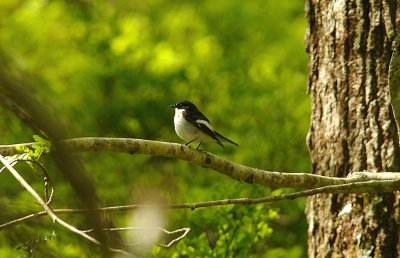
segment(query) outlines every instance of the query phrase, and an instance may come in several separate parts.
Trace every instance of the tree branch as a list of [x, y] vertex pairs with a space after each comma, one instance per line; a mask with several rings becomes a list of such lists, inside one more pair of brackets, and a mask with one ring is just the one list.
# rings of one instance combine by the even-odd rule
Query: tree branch
[[[59, 218], [47, 204], [36, 192], [24, 179], [11, 165], [1, 154], [0, 156], [0, 160], [4, 165], [17, 180], [39, 203], [44, 209], [47, 215], [49, 215], [52, 219], [54, 224], [56, 222], [67, 229], [77, 234], [98, 245], [102, 245], [99, 241], [87, 234], [78, 229]], [[124, 251], [116, 249], [109, 248], [110, 251], [126, 254], [130, 254]]]
[[[167, 248], [171, 247], [173, 244], [181, 240], [186, 237], [186, 235], [190, 232], [191, 228], [187, 227], [178, 229], [171, 231], [169, 231], [163, 228], [159, 227], [125, 227], [123, 228], [105, 228], [97, 229], [95, 230], [112, 231], [119, 231], [140, 230], [154, 230], [154, 229], [162, 231], [167, 234], [170, 235], [175, 234], [179, 232], [185, 232], [181, 235], [173, 239], [167, 244], [161, 244], [159, 243], [154, 245], [156, 245], [162, 247]], [[86, 230], [80, 230], [83, 232], [88, 233], [93, 231], [96, 229], [90, 229]], [[139, 244], [141, 243], [136, 243]]]
[[[69, 152], [114, 152], [134, 154], [147, 154], [184, 160], [203, 167], [209, 168], [238, 180], [272, 187], [284, 187], [312, 189], [317, 187], [373, 180], [393, 180], [400, 179], [400, 173], [391, 173], [353, 172], [348, 178], [341, 178], [316, 175], [308, 173], [288, 173], [262, 170], [242, 165], [210, 153], [196, 150], [181, 144], [147, 140], [128, 138], [107, 138], [86, 137], [65, 140], [61, 142]], [[22, 146], [30, 148], [37, 143], [23, 143], [25, 144], [5, 145], [0, 145], [0, 154], [10, 156], [21, 152], [14, 147], [18, 146]]]
[[[94, 210], [82, 209], [54, 209], [53, 212], [57, 214], [80, 214], [90, 212], [111, 212], [135, 210], [141, 208], [151, 208], [155, 207], [163, 209], [189, 209], [193, 210], [197, 208], [240, 204], [248, 205], [273, 202], [285, 200], [290, 200], [298, 198], [310, 196], [323, 193], [332, 194], [345, 194], [354, 193], [358, 194], [365, 193], [372, 193], [391, 192], [400, 190], [400, 180], [373, 180], [366, 182], [359, 182], [321, 187], [294, 193], [284, 194], [260, 198], [240, 198], [219, 200], [194, 203], [172, 204], [142, 204], [118, 206], [99, 208]], [[26, 216], [0, 225], [0, 231], [8, 227], [25, 222], [29, 220], [47, 215], [48, 214], [44, 211], [31, 214]]]

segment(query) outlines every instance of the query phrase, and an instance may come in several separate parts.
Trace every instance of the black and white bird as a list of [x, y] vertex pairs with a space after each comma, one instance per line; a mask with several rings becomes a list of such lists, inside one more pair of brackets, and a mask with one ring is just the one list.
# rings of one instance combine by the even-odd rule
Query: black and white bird
[[223, 142], [227, 142], [239, 146], [236, 143], [226, 138], [214, 130], [210, 124], [209, 120], [200, 112], [194, 104], [186, 100], [184, 100], [174, 105], [170, 105], [170, 107], [175, 108], [175, 112], [174, 121], [175, 130], [178, 136], [185, 141], [187, 141], [186, 146], [190, 143], [198, 143], [197, 150], [203, 142], [215, 142], [224, 148]]

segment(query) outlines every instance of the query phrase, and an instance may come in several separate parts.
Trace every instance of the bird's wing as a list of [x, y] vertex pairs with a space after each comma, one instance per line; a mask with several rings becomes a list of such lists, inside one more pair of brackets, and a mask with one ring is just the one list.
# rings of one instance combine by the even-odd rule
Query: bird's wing
[[189, 122], [206, 134], [213, 138], [219, 145], [224, 146], [218, 138], [217, 135], [214, 130], [211, 126], [208, 119], [200, 112], [199, 111], [190, 113], [190, 115], [188, 115], [188, 111], [183, 111], [185, 112], [182, 112], [184, 118]]

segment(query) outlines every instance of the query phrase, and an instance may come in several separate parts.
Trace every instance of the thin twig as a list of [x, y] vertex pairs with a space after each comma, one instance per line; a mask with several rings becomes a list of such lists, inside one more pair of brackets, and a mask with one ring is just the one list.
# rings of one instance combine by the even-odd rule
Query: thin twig
[[[83, 232], [71, 225], [59, 218], [46, 203], [36, 192], [24, 179], [11, 165], [0, 153], [0, 160], [10, 172], [25, 189], [35, 198], [44, 209], [47, 215], [49, 215], [52, 219], [54, 224], [56, 222], [58, 223], [69, 230], [81, 236], [98, 245], [102, 244], [97, 240], [89, 235]], [[122, 250], [112, 249], [110, 248], [111, 251], [127, 254], [129, 254]]]
[[[169, 231], [163, 228], [159, 227], [125, 227], [121, 228], [106, 228], [96, 229], [80, 230], [85, 233], [89, 233], [95, 231], [95, 230], [112, 231], [119, 231], [138, 230], [153, 230], [155, 229], [160, 230], [169, 235], [174, 234], [180, 232], [184, 232], [182, 235], [172, 240], [167, 244], [155, 244], [158, 246], [168, 248], [173, 244], [179, 241], [185, 237], [189, 233], [191, 229], [188, 227], [183, 228], [172, 231]], [[141, 243], [135, 243], [135, 245], [136, 245]]]
[[[18, 158], [12, 159], [8, 161], [13, 168], [19, 161], [23, 161], [27, 163], [30, 162], [31, 162], [38, 165], [42, 169], [44, 176], [43, 178], [44, 182], [44, 192], [47, 206], [48, 205], [49, 205], [53, 197], [54, 192], [54, 188], [55, 187], [51, 186], [51, 190], [50, 197], [48, 197], [48, 191], [47, 189], [49, 181], [49, 176], [48, 176], [46, 168], [43, 165], [43, 164], [36, 160], [30, 159], [28, 155], [28, 159]], [[0, 173], [5, 169], [8, 167], [4, 166], [0, 169]], [[21, 156], [24, 154], [20, 155]]]
[[47, 182], [45, 182], [45, 192], [46, 204], [49, 205], [51, 203], [54, 192], [54, 187], [51, 187], [51, 192], [49, 197], [48, 198], [47, 186]]
[[[10, 163], [10, 167], [11, 165], [13, 167], [16, 163], [17, 165], [17, 161], [13, 161]], [[4, 166], [0, 169], [0, 173], [8, 167]]]
[[21, 158], [17, 158], [12, 160], [14, 162], [24, 161], [25, 162], [30, 162], [37, 165], [41, 168], [44, 177], [43, 177], [45, 188], [45, 197], [46, 203], [48, 206], [51, 202], [54, 192], [54, 188], [52, 185], [51, 188], [50, 196], [48, 196], [48, 185], [50, 181], [50, 179], [49, 177], [46, 169], [42, 163], [36, 160], [31, 159], [29, 158], [25, 159]]
[[44, 176], [47, 176], [48, 178], [48, 174], [46, 169], [42, 163], [37, 160], [34, 160], [30, 158], [26, 159], [20, 158], [15, 158], [17, 159], [13, 159], [13, 161], [23, 161], [28, 163], [29, 162], [30, 162], [39, 166], [43, 172]]
[[175, 243], [186, 237], [186, 236], [190, 231], [191, 229], [188, 227], [185, 228], [183, 228], [172, 231], [171, 232], [161, 228], [165, 233], [170, 234], [175, 234], [175, 233], [184, 231], [184, 233], [180, 236], [172, 240], [167, 244], [156, 244], [162, 247], [168, 248], [174, 244]]
[[[121, 206], [105, 207], [92, 210], [84, 209], [56, 209], [52, 211], [57, 214], [79, 214], [86, 213], [90, 211], [101, 212], [110, 212], [134, 210], [141, 208], [150, 208], [155, 207], [163, 209], [191, 209], [193, 210], [197, 208], [228, 205], [241, 204], [247, 205], [265, 203], [286, 200], [290, 200], [322, 193], [339, 194], [345, 194], [354, 193], [358, 194], [363, 193], [369, 193], [392, 192], [400, 189], [400, 180], [395, 180], [391, 181], [387, 180], [373, 180], [366, 182], [361, 182], [338, 185], [328, 186], [292, 193], [260, 198], [242, 198], [218, 200], [194, 203], [172, 204], [148, 204], [126, 205]], [[19, 224], [37, 217], [46, 216], [46, 212], [41, 212], [31, 214], [21, 218], [0, 225], [0, 230], [14, 225]]]

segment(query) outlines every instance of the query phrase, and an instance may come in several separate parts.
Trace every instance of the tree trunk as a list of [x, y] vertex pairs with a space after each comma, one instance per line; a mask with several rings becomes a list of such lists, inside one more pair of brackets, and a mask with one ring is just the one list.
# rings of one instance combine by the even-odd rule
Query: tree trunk
[[[312, 100], [312, 109], [311, 124], [307, 140], [311, 156], [313, 173], [323, 175], [344, 177], [352, 171], [399, 171], [400, 157], [398, 133], [390, 102], [388, 83], [388, 71], [393, 42], [400, 24], [400, 2], [385, 0], [356, 0], [352, 1], [338, 0], [306, 0], [305, 12], [308, 22], [306, 37], [306, 46], [309, 57], [309, 90]], [[319, 195], [308, 198], [306, 211], [309, 228], [308, 257], [356, 257], [360, 255], [380, 257], [397, 257], [400, 252], [399, 224], [400, 220], [399, 211], [400, 202], [398, 193], [370, 195]]]

